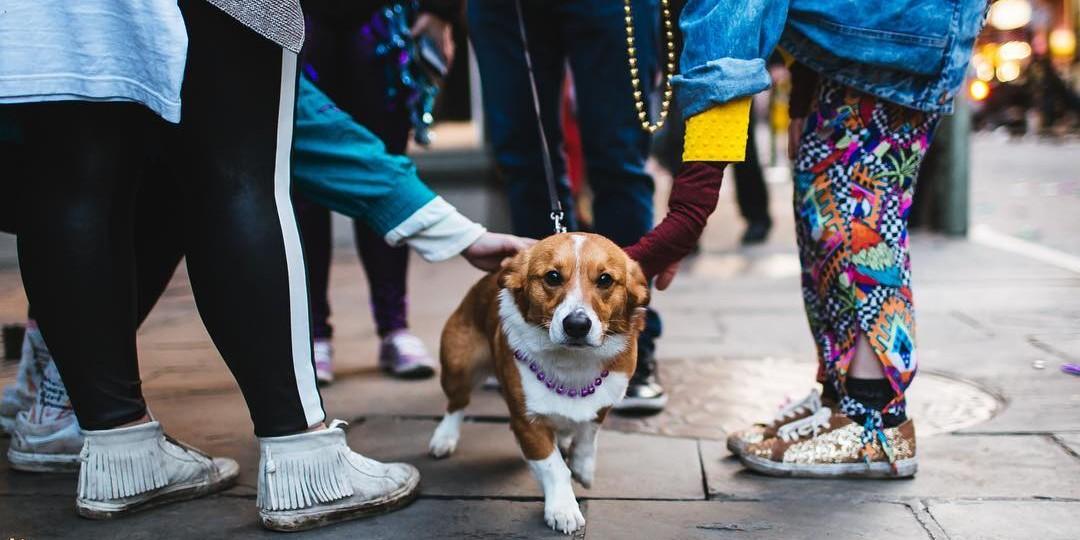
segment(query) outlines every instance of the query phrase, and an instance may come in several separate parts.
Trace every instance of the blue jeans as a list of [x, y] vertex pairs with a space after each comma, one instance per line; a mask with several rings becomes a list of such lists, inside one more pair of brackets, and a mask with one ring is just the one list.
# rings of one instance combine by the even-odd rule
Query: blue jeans
[[[627, 56], [623, 3], [613, 0], [521, 0], [541, 107], [545, 134], [552, 152], [559, 193], [571, 231], [578, 226], [565, 173], [559, 107], [566, 64], [572, 72], [588, 182], [593, 194], [594, 230], [624, 247], [634, 243], [653, 227], [653, 178], [644, 170], [651, 138], [641, 127], [635, 110]], [[513, 1], [505, 0], [471, 0], [468, 4], [468, 21], [482, 81], [485, 120], [496, 163], [508, 190], [514, 234], [542, 239], [551, 233], [550, 211], [536, 120]], [[633, 0], [633, 8], [639, 76], [644, 86], [651, 88], [657, 68], [658, 5], [656, 0]], [[639, 346], [651, 352], [654, 338], [660, 335], [660, 318], [651, 310]]]

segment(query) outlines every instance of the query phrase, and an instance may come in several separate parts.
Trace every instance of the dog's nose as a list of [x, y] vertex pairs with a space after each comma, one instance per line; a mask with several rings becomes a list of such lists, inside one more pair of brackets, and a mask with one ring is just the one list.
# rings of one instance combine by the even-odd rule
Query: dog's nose
[[588, 333], [591, 327], [591, 321], [587, 313], [583, 310], [578, 310], [574, 311], [565, 317], [562, 322], [565, 333], [570, 337], [579, 339], [585, 337]]

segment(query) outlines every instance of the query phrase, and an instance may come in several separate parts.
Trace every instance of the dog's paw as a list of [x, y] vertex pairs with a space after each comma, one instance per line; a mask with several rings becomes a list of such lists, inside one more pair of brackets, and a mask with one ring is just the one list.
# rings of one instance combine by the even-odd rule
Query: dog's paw
[[584, 488], [591, 488], [595, 475], [595, 471], [596, 461], [594, 456], [588, 456], [572, 455], [569, 465], [573, 476]]
[[448, 457], [455, 451], [458, 441], [458, 436], [455, 434], [440, 434], [437, 430], [429, 444], [429, 454], [436, 459], [440, 459]]
[[433, 457], [439, 459], [447, 457], [452, 454], [455, 450], [459, 440], [461, 429], [461, 425], [464, 415], [461, 410], [445, 415], [435, 430], [429, 443], [429, 454]]
[[556, 502], [545, 505], [545, 520], [548, 526], [557, 531], [567, 534], [572, 534], [585, 525], [585, 519], [581, 512], [577, 502], [572, 496], [569, 500]]

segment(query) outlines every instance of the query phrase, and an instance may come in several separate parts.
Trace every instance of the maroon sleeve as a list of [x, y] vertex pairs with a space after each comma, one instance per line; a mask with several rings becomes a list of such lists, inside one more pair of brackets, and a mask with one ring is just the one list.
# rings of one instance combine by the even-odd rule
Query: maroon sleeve
[[716, 207], [726, 163], [714, 162], [688, 162], [683, 165], [674, 181], [669, 200], [669, 212], [657, 227], [635, 244], [625, 249], [629, 255], [640, 263], [646, 276], [651, 278], [693, 252], [709, 217]]
[[818, 81], [817, 73], [800, 63], [796, 62], [790, 67], [792, 88], [789, 100], [789, 118], [804, 118], [808, 116], [817, 89]]

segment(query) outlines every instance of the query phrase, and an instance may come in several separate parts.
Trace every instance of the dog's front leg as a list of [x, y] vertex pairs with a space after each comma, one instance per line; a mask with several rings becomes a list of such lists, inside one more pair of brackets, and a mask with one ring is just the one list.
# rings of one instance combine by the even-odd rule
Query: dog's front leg
[[576, 425], [573, 437], [573, 443], [570, 453], [570, 461], [569, 465], [574, 477], [586, 488], [590, 489], [595, 475], [597, 440], [600, 424], [594, 421], [587, 421]]
[[572, 533], [585, 524], [585, 520], [574, 495], [571, 480], [571, 471], [566, 465], [558, 448], [553, 448], [551, 454], [546, 458], [538, 460], [528, 460], [528, 464], [541, 486], [544, 493], [545, 503], [544, 515], [546, 523], [555, 530], [568, 534]]
[[548, 526], [565, 534], [570, 534], [585, 525], [585, 519], [581, 512], [573, 491], [571, 480], [571, 473], [555, 443], [555, 434], [550, 427], [541, 423], [520, 419], [511, 421], [511, 426], [522, 449], [524, 455], [544, 494], [544, 518]]

